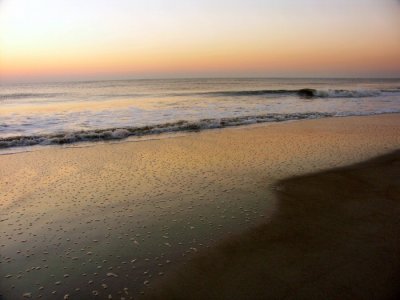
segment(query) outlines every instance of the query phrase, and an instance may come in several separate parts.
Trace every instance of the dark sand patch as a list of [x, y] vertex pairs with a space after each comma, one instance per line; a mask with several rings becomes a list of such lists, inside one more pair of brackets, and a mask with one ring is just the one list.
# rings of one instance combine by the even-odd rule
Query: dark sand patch
[[217, 247], [196, 257], [174, 274], [155, 285], [151, 293], [147, 293], [147, 299], [399, 299], [400, 293], [400, 151], [360, 164], [280, 181], [276, 193], [279, 199], [280, 206], [276, 215], [270, 222], [224, 242]]

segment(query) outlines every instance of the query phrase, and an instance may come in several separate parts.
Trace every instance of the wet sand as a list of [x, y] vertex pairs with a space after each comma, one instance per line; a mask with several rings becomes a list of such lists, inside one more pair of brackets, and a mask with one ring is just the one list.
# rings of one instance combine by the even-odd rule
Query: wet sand
[[281, 211], [281, 203], [276, 198], [274, 188], [277, 181], [289, 177], [359, 162], [400, 148], [400, 116], [395, 114], [367, 117], [354, 117], [304, 121], [236, 128], [195, 133], [183, 137], [70, 148], [54, 147], [32, 152], [0, 155], [0, 293], [2, 299], [40, 298], [47, 299], [106, 299], [111, 295], [114, 299], [131, 298], [148, 293], [160, 278], [166, 277], [192, 257], [214, 247], [222, 240], [274, 219]]
[[271, 221], [225, 241], [212, 250], [206, 251], [194, 258], [185, 266], [164, 281], [155, 286], [151, 294], [145, 299], [400, 299], [400, 150], [387, 155], [348, 167], [279, 181], [276, 192], [279, 202], [279, 209]]

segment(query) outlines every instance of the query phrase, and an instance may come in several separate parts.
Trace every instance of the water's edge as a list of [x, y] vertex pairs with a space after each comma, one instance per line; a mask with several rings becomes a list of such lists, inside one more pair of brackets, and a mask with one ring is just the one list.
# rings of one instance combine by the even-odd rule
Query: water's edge
[[[39, 149], [45, 146], [69, 146], [78, 147], [78, 145], [85, 147], [103, 142], [124, 142], [141, 141], [177, 137], [185, 133], [194, 133], [206, 130], [220, 129], [270, 123], [321, 119], [325, 118], [352, 117], [357, 117], [393, 114], [400, 114], [400, 111], [387, 111], [389, 112], [365, 113], [351, 113], [347, 114], [329, 113], [305, 113], [283, 114], [274, 114], [216, 119], [204, 119], [197, 122], [184, 120], [176, 122], [150, 126], [138, 127], [112, 128], [86, 131], [71, 132], [39, 136], [21, 136], [4, 138], [0, 138], [0, 155], [5, 155], [24, 152], [30, 152], [32, 148]], [[140, 138], [140, 140], [131, 140], [135, 138]]]

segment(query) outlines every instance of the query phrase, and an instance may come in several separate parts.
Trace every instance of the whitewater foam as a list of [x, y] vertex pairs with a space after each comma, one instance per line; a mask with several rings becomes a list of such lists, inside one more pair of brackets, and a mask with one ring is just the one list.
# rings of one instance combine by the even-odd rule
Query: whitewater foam
[[386, 110], [373, 113], [364, 113], [360, 112], [354, 113], [320, 113], [316, 112], [304, 113], [282, 114], [271, 114], [215, 119], [204, 119], [197, 121], [189, 121], [183, 120], [175, 122], [139, 127], [113, 128], [82, 131], [33, 136], [17, 136], [0, 138], [0, 148], [18, 147], [40, 145], [59, 145], [83, 142], [118, 140], [133, 136], [137, 137], [158, 134], [178, 132], [198, 131], [208, 129], [212, 129], [271, 122], [278, 122], [309, 119], [316, 119], [330, 117], [357, 116], [392, 113], [400, 113], [400, 110]]
[[360, 89], [358, 90], [319, 90], [315, 91], [315, 95], [316, 97], [327, 98], [358, 98], [369, 97], [373, 97], [381, 95], [381, 91], [377, 90], [364, 90]]

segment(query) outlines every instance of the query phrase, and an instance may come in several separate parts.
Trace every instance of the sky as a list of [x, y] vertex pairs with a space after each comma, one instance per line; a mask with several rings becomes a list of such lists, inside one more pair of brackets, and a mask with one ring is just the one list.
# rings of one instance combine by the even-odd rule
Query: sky
[[394, 0], [173, 0], [0, 0], [0, 81], [28, 81], [172, 77], [321, 77], [400, 77], [400, 0]]

